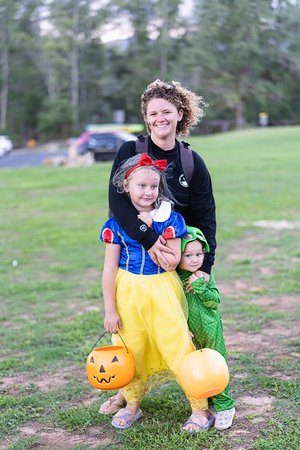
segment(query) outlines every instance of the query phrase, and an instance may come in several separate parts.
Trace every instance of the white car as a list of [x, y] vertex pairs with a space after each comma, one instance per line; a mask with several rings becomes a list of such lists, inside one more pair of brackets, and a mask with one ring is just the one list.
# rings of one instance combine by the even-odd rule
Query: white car
[[11, 140], [10, 140], [8, 136], [4, 135], [0, 135], [0, 157], [3, 156], [8, 153], [13, 149], [13, 145]]

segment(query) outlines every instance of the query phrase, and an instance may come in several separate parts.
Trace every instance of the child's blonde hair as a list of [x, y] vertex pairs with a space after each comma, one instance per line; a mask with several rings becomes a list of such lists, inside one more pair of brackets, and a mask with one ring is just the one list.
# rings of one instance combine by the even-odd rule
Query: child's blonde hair
[[118, 168], [113, 177], [112, 181], [118, 192], [122, 194], [124, 193], [127, 194], [125, 190], [124, 183], [125, 179], [130, 181], [130, 179], [134, 174], [138, 170], [144, 168], [150, 169], [157, 173], [160, 177], [158, 198], [156, 200], [153, 207], [157, 208], [160, 206], [161, 202], [165, 200], [170, 202], [173, 207], [174, 203], [174, 198], [169, 189], [167, 184], [166, 175], [163, 171], [153, 165], [148, 166], [140, 166], [135, 169], [130, 173], [128, 177], [126, 175], [132, 168], [138, 164], [143, 154], [138, 154], [124, 161], [122, 165]]

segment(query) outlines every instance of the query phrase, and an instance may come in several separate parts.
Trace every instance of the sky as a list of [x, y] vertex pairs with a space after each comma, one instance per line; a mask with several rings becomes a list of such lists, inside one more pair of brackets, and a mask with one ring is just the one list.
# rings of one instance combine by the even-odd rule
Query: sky
[[[128, 38], [132, 35], [132, 31], [129, 23], [125, 20], [116, 25], [116, 23], [112, 23], [103, 28], [103, 33], [102, 31], [101, 39], [103, 43], [110, 42], [116, 40], [124, 39]], [[182, 16], [186, 16], [190, 14], [193, 2], [193, 0], [181, 0], [180, 11]]]

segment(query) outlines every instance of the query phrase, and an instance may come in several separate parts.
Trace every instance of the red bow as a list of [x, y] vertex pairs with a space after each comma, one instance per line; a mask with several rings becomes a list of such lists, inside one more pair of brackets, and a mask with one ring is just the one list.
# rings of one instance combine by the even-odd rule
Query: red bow
[[150, 166], [154, 166], [163, 171], [164, 171], [167, 165], [167, 160], [152, 160], [150, 156], [146, 153], [142, 153], [139, 163], [134, 166], [126, 172], [125, 179], [127, 179], [131, 172], [135, 170], [135, 169], [139, 167]]

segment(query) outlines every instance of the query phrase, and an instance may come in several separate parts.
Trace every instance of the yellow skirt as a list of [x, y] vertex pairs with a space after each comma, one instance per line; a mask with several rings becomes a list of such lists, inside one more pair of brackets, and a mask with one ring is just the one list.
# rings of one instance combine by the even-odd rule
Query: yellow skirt
[[[116, 282], [116, 299], [117, 309], [122, 321], [122, 327], [120, 333], [127, 346], [133, 354], [135, 362], [135, 376], [131, 383], [121, 390], [128, 403], [137, 402], [153, 388], [171, 379], [176, 379], [176, 369], [182, 357], [194, 349], [189, 333], [187, 323], [187, 304], [180, 280], [176, 271], [153, 275], [138, 275], [119, 269]], [[112, 340], [114, 345], [123, 345], [118, 335], [114, 333]]]

